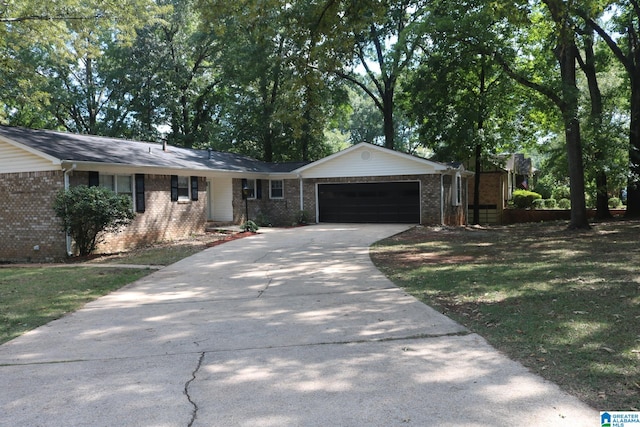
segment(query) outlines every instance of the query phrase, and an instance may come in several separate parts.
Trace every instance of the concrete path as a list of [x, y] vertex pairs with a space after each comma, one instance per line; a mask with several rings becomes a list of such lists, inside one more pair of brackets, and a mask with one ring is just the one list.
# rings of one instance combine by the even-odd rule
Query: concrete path
[[267, 426], [526, 426], [598, 426], [598, 413], [501, 355], [478, 336], [402, 292], [375, 269], [368, 256], [369, 244], [407, 228], [400, 225], [318, 225], [284, 230], [260, 230], [264, 233], [217, 246], [160, 270], [119, 291], [95, 301], [79, 311], [0, 346], [0, 426]]

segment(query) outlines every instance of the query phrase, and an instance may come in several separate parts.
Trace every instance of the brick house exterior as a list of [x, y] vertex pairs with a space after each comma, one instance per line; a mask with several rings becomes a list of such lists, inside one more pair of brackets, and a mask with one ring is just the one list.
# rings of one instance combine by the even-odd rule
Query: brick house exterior
[[[62, 230], [51, 206], [57, 192], [76, 185], [104, 185], [131, 196], [137, 213], [133, 223], [117, 234], [105, 236], [97, 251], [104, 253], [122, 251], [141, 245], [182, 238], [203, 232], [209, 222], [239, 224], [245, 221], [247, 207], [250, 219], [273, 226], [287, 226], [299, 221], [302, 211], [308, 223], [320, 222], [331, 201], [344, 201], [346, 208], [357, 210], [346, 222], [365, 222], [371, 210], [380, 210], [380, 215], [374, 222], [400, 222], [455, 225], [465, 224], [467, 220], [467, 181], [472, 174], [460, 166], [446, 165], [368, 144], [359, 144], [315, 162], [283, 163], [267, 163], [243, 156], [206, 150], [195, 150], [144, 142], [0, 126], [0, 262], [49, 262], [63, 259], [74, 252], [73, 245]], [[250, 198], [243, 198], [243, 187], [250, 189]], [[333, 200], [320, 198], [321, 189]], [[393, 209], [397, 201], [408, 206]], [[374, 204], [360, 208], [361, 202]], [[403, 216], [407, 208], [412, 214]]]

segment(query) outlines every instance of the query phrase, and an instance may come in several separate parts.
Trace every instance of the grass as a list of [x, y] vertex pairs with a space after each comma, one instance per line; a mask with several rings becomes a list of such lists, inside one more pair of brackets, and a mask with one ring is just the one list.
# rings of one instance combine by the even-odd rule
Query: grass
[[132, 269], [93, 267], [28, 267], [26, 268], [0, 268], [0, 343], [6, 342], [28, 331], [81, 308], [84, 304], [149, 274], [149, 269]]
[[[225, 238], [224, 234], [207, 233], [179, 241], [158, 244], [124, 253], [96, 257], [68, 267], [52, 266], [4, 267], [0, 269], [0, 345], [26, 332], [79, 309], [87, 303], [151, 273], [151, 269], [134, 269], [118, 267], [118, 264], [169, 265], [204, 249], [209, 245]], [[114, 268], [91, 266], [95, 262], [112, 264]]]
[[378, 243], [372, 249], [372, 259], [393, 281], [421, 300], [448, 315], [484, 337], [497, 348], [542, 376], [552, 381], [597, 409], [638, 411], [640, 404], [640, 226], [639, 221], [614, 221], [593, 225], [593, 231], [569, 232], [564, 223], [458, 228], [416, 228]]

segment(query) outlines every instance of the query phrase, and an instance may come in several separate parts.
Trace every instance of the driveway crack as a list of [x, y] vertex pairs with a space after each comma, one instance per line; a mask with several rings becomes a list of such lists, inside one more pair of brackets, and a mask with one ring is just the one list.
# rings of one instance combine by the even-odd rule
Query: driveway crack
[[262, 290], [258, 291], [258, 298], [260, 298], [264, 292], [266, 292], [268, 289], [273, 280], [273, 278], [268, 278], [268, 281], [266, 285]]
[[201, 352], [196, 367], [192, 373], [191, 377], [185, 384], [184, 389], [184, 393], [186, 396], [188, 401], [193, 407], [191, 418], [188, 424], [188, 427], [192, 427], [194, 422], [197, 418], [197, 413], [199, 408], [196, 402], [194, 402], [190, 394], [189, 389], [190, 385], [196, 378], [197, 374], [201, 367], [206, 352]]

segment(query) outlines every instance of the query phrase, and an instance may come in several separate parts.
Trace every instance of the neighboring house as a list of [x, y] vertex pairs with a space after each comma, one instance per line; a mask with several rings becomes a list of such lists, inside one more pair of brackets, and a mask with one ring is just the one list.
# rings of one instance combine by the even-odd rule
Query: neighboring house
[[[76, 185], [100, 185], [131, 196], [137, 214], [134, 222], [122, 232], [110, 237], [98, 248], [98, 252], [114, 252], [153, 242], [179, 239], [204, 230], [208, 222], [239, 223], [245, 221], [245, 202], [248, 206], [249, 218], [276, 225], [291, 225], [303, 210], [309, 222], [373, 222], [460, 225], [467, 223], [467, 180], [472, 174], [461, 167], [454, 167], [363, 143], [312, 163], [267, 163], [236, 154], [181, 148], [160, 144], [57, 132], [0, 126], [0, 262], [59, 260], [72, 253], [72, 244], [62, 231], [51, 206], [57, 191]], [[243, 199], [242, 190], [246, 185], [251, 193], [247, 200]]]
[[[530, 158], [525, 158], [524, 154], [510, 154], [497, 157], [491, 164], [486, 165], [480, 173], [479, 206], [479, 224], [504, 224], [504, 211], [507, 207], [508, 201], [512, 199], [514, 189], [528, 189], [534, 172]], [[473, 218], [473, 211], [475, 203], [474, 196], [474, 179], [468, 180], [469, 210], [470, 222]]]

